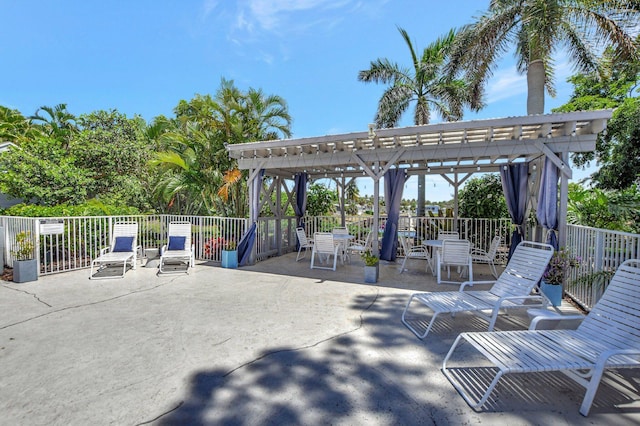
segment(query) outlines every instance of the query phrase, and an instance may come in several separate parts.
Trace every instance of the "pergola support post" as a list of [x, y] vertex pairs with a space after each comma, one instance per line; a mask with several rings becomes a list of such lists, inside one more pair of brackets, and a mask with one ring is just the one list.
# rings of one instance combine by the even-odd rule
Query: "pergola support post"
[[561, 170], [560, 177], [560, 191], [558, 217], [558, 239], [559, 247], [566, 247], [567, 241], [567, 219], [568, 207], [568, 185], [571, 174], [569, 169], [569, 173], [567, 173], [562, 169], [569, 168], [569, 152], [563, 152], [561, 155], [564, 166]]
[[[248, 184], [249, 200], [249, 218], [245, 228], [245, 233], [255, 221], [257, 224], [257, 217], [255, 214], [254, 201], [260, 194], [255, 194], [254, 187], [254, 181], [259, 178], [259, 169], [250, 169], [249, 172]], [[253, 247], [250, 254], [249, 260], [249, 264], [255, 264], [257, 257], [257, 251], [258, 239], [260, 235], [258, 226], [256, 230], [256, 242]]]
[[379, 176], [380, 164], [377, 160], [374, 164], [374, 192], [373, 207], [374, 211], [372, 235], [373, 237], [373, 254], [379, 257], [379, 234], [380, 224], [379, 217], [380, 213], [379, 204], [379, 194], [380, 190], [379, 183]]
[[[276, 179], [276, 211], [272, 213], [274, 213], [276, 218], [275, 229], [276, 235], [282, 235], [281, 228], [281, 223], [284, 216], [282, 211], [281, 194], [282, 196], [281, 186], [283, 183], [282, 177], [278, 176], [274, 179]], [[279, 257], [283, 254], [282, 243], [282, 238], [276, 238], [276, 248]]]

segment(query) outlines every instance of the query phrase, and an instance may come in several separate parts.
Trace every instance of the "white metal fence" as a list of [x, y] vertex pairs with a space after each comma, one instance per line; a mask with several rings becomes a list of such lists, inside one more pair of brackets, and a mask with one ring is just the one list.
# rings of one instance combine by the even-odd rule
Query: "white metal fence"
[[[487, 250], [492, 239], [497, 235], [502, 237], [502, 246], [507, 248], [510, 242], [511, 224], [510, 219], [458, 219], [442, 217], [418, 217], [404, 216], [399, 219], [398, 229], [409, 231], [416, 241], [420, 242], [425, 239], [437, 239], [439, 231], [458, 231], [461, 239], [467, 239], [476, 247]], [[340, 218], [329, 216], [321, 216], [317, 217], [305, 217], [304, 222], [307, 235], [311, 235], [315, 232], [324, 232], [331, 231], [334, 227], [341, 226]], [[373, 217], [349, 216], [344, 219], [350, 234], [361, 240], [365, 240], [368, 234], [373, 229]], [[381, 217], [379, 224], [379, 238], [381, 238], [386, 224], [387, 217]]]
[[[145, 249], [159, 248], [166, 243], [168, 223], [172, 221], [189, 221], [192, 225], [193, 239], [197, 259], [220, 262], [222, 247], [229, 241], [238, 242], [248, 227], [248, 219], [200, 216], [164, 215], [139, 215], [133, 216], [67, 217], [49, 218], [0, 217], [0, 249], [4, 254], [4, 263], [11, 267], [13, 263], [12, 251], [16, 250], [15, 235], [23, 231], [30, 232], [36, 247], [36, 254], [40, 264], [40, 275], [64, 272], [88, 267], [101, 248], [108, 246], [111, 240], [111, 230], [114, 223], [122, 221], [139, 223], [139, 244], [143, 253]], [[640, 235], [579, 226], [568, 225], [567, 248], [581, 259], [580, 266], [571, 271], [566, 288], [567, 293], [579, 304], [587, 310], [594, 305], [604, 290], [612, 274], [623, 261], [640, 257]], [[470, 240], [475, 247], [487, 249], [492, 238], [497, 235], [502, 236], [502, 252], [510, 245], [511, 223], [509, 219], [460, 219], [433, 217], [407, 217], [400, 217], [399, 229], [409, 231], [416, 240], [437, 238], [439, 230], [457, 230], [462, 238]], [[262, 217], [258, 220], [256, 243], [258, 261], [295, 250], [296, 242], [295, 230], [297, 222], [295, 217], [274, 218]], [[369, 216], [348, 216], [345, 221], [350, 233], [363, 241], [373, 229], [373, 218]], [[332, 216], [304, 217], [304, 224], [308, 235], [321, 231], [328, 231], [341, 224], [340, 218]], [[381, 217], [378, 231], [380, 239], [386, 222], [386, 217]], [[534, 227], [529, 234], [539, 237], [540, 233]]]
[[139, 226], [138, 244], [143, 255], [145, 249], [162, 247], [167, 241], [167, 232], [169, 221], [187, 221], [191, 223], [196, 257], [201, 260], [220, 261], [222, 248], [227, 241], [238, 242], [245, 231], [247, 219], [235, 218], [165, 215], [140, 215], [132, 216], [62, 217], [58, 218], [28, 218], [4, 216], [0, 217], [0, 229], [5, 265], [13, 266], [13, 256], [12, 251], [16, 250], [15, 235], [20, 232], [27, 231], [31, 233], [40, 267], [40, 275], [64, 272], [89, 267], [92, 260], [97, 255], [101, 248], [109, 246], [113, 224], [119, 222], [137, 222]]
[[593, 306], [602, 294], [612, 275], [617, 269], [620, 264], [629, 259], [637, 259], [640, 255], [640, 235], [616, 231], [573, 225], [569, 225], [567, 235], [567, 247], [572, 254], [580, 258], [580, 265], [571, 271], [565, 290], [574, 300], [587, 310]]

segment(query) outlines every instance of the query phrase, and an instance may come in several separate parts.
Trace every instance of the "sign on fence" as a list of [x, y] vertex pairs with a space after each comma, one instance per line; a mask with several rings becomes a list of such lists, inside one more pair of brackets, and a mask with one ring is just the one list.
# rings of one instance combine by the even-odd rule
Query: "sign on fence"
[[40, 219], [40, 234], [45, 235], [62, 234], [64, 231], [64, 221], [57, 219]]

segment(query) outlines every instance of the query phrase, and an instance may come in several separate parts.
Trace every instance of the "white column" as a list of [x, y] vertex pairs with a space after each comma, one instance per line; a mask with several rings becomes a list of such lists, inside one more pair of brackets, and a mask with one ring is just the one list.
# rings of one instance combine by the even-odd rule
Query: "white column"
[[[561, 169], [560, 174], [560, 190], [558, 216], [558, 239], [559, 247], [566, 247], [567, 241], [567, 222], [568, 200], [568, 188], [569, 174], [564, 172]], [[569, 156], [568, 152], [563, 152], [561, 155], [562, 160], [565, 168], [569, 168]]]

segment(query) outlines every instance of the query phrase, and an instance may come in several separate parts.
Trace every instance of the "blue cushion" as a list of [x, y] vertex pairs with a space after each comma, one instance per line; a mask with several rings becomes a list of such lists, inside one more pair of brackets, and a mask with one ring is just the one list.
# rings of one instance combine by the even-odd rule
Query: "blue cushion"
[[169, 236], [168, 250], [184, 250], [185, 248], [185, 243], [186, 237], [184, 236]]
[[115, 240], [114, 246], [112, 251], [115, 252], [132, 252], [133, 250], [133, 245], [134, 237], [124, 237], [120, 236], [122, 237], [116, 237]]

